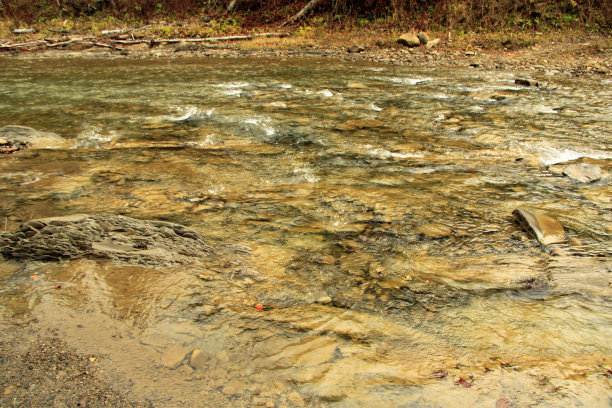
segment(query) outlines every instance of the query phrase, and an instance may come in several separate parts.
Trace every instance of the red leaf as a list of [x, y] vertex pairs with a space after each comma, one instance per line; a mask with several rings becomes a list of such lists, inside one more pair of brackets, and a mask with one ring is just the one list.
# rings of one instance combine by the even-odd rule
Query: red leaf
[[469, 388], [473, 385], [472, 384], [468, 382], [468, 381], [461, 377], [459, 378], [459, 382], [463, 387], [468, 388]]
[[507, 398], [501, 398], [497, 400], [496, 404], [496, 408], [511, 408], [511, 401]]

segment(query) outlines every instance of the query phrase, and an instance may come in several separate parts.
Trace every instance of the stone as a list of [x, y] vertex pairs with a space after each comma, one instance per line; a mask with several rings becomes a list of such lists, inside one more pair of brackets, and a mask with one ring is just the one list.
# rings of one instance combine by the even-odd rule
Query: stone
[[439, 223], [432, 223], [430, 224], [422, 225], [417, 228], [417, 233], [428, 238], [438, 239], [443, 238], [449, 237], [452, 233], [452, 229], [446, 225]]
[[378, 120], [373, 120], [375, 119], [369, 120], [365, 119], [363, 120], [349, 120], [343, 124], [337, 126], [336, 129], [341, 131], [361, 129], [366, 129], [379, 128], [384, 126], [384, 123]]
[[196, 44], [184, 42], [180, 42], [174, 49], [174, 52], [197, 51], [201, 48]]
[[563, 168], [563, 174], [573, 180], [582, 183], [589, 183], [594, 182], [601, 179], [603, 175], [602, 169], [598, 166], [586, 163], [578, 163], [576, 164], [571, 164]]
[[53, 148], [60, 148], [68, 146], [68, 141], [55, 133], [49, 132], [43, 132], [29, 127], [16, 125], [9, 125], [0, 128], [0, 138], [6, 142], [5, 144], [11, 143], [15, 146], [21, 145], [25, 147], [38, 149]]
[[145, 221], [111, 214], [101, 215], [93, 215], [77, 214], [77, 215], [31, 220], [21, 225], [17, 231], [0, 234], [0, 253], [7, 259], [56, 261], [64, 259], [77, 259], [81, 258], [108, 259], [124, 263], [151, 266], [163, 266], [192, 263], [202, 258], [206, 259], [214, 253], [214, 249], [207, 244], [205, 238], [197, 232], [181, 225], [160, 221]]
[[538, 81], [532, 79], [522, 78], [516, 78], [515, 80], [515, 84], [530, 87], [539, 87], [539, 85]]
[[209, 359], [210, 359], [210, 356], [199, 348], [195, 348], [197, 349], [194, 349], [190, 357], [189, 364], [192, 368], [196, 369], [200, 369], [204, 367]]
[[347, 52], [352, 53], [360, 53], [365, 51], [365, 48], [360, 45], [356, 45], [353, 45], [347, 48]]
[[167, 351], [161, 356], [161, 363], [166, 367], [173, 370], [176, 369], [182, 365], [186, 358], [188, 353], [190, 352], [190, 349], [182, 348], [172, 348]]
[[316, 300], [316, 303], [321, 304], [328, 304], [332, 303], [332, 298], [328, 296], [324, 296]]
[[514, 217], [522, 228], [529, 236], [537, 239], [541, 244], [546, 246], [551, 244], [562, 243], [566, 241], [566, 234], [562, 225], [554, 218], [550, 216], [541, 214], [536, 214], [524, 208], [518, 208], [513, 211]]
[[426, 47], [428, 49], [430, 49], [440, 44], [441, 40], [438, 38], [435, 39], [427, 42]]
[[400, 36], [397, 41], [400, 44], [409, 47], [416, 47], [420, 45], [421, 45], [421, 43], [419, 39], [416, 35], [408, 33], [405, 33]]
[[366, 89], [367, 87], [367, 86], [361, 83], [355, 82], [350, 82], [347, 84], [347, 88], [352, 89]]
[[428, 43], [429, 39], [427, 33], [423, 32], [419, 32], [417, 35], [418, 40], [419, 38], [420, 43], [424, 45]]

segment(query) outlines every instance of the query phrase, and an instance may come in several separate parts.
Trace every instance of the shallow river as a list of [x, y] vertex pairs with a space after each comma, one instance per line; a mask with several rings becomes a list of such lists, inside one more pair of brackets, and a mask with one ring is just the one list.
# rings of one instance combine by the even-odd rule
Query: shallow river
[[[515, 407], [608, 406], [611, 400], [612, 336], [612, 191], [609, 177], [591, 184], [579, 184], [560, 174], [557, 164], [579, 159], [612, 171], [612, 81], [604, 78], [577, 79], [554, 72], [536, 78], [546, 85], [539, 88], [515, 85], [514, 78], [530, 73], [465, 69], [422, 69], [316, 59], [140, 60], [0, 60], [0, 126], [16, 124], [54, 132], [70, 140], [68, 148], [31, 150], [0, 156], [0, 225], [10, 232], [29, 219], [83, 213], [115, 213], [141, 219], [172, 221], [198, 230], [224, 255], [224, 262], [165, 268], [122, 265], [88, 259], [55, 263], [4, 261], [0, 267], [0, 313], [4, 321], [34, 318], [41, 329], [57, 329], [78, 351], [99, 354], [99, 375], [157, 407], [242, 406], [437, 407], [466, 406], [493, 407], [511, 401]], [[568, 242], [544, 248], [528, 237], [513, 220], [512, 211], [521, 206], [556, 217], [566, 229]]]

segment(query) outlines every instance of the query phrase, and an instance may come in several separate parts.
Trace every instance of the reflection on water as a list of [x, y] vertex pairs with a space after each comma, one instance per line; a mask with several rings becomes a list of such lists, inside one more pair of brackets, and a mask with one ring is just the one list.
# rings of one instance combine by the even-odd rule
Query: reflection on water
[[[165, 269], [118, 265], [90, 260], [54, 263], [1, 264], [0, 309], [7, 320], [33, 315], [42, 327], [60, 328], [72, 345], [104, 355], [99, 366], [109, 379], [160, 406], [254, 406], [272, 403], [282, 406], [494, 406], [499, 398], [509, 398], [515, 406], [606, 406], [610, 397], [611, 339], [612, 205], [609, 178], [589, 185], [577, 184], [547, 169], [549, 165], [579, 158], [611, 171], [611, 90], [597, 79], [543, 78], [555, 84], [547, 89], [516, 87], [513, 73], [466, 70], [424, 70], [312, 60], [247, 60], [41, 61], [0, 62], [0, 125], [19, 124], [57, 133], [71, 140], [67, 149], [25, 151], [0, 157], [0, 216], [7, 231], [32, 218], [81, 213], [109, 213], [181, 223], [199, 231], [223, 254], [222, 261]], [[549, 212], [567, 228], [569, 242], [547, 250], [530, 241], [510, 217], [518, 206]]]

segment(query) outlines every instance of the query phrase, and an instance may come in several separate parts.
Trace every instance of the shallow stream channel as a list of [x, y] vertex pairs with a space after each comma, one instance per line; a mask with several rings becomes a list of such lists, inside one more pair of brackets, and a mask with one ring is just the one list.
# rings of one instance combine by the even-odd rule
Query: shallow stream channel
[[[167, 256], [165, 244], [128, 248], [112, 242], [83, 245], [83, 252], [67, 257], [47, 249], [17, 255], [5, 246], [0, 265], [0, 330], [24, 321], [41, 331], [53, 330], [81, 353], [97, 355], [96, 370], [102, 379], [157, 407], [260, 406], [295, 407], [609, 407], [612, 399], [612, 83], [608, 77], [573, 78], [554, 71], [546, 73], [403, 67], [318, 59], [150, 59], [0, 60], [0, 126], [19, 125], [60, 135], [66, 142], [0, 154], [0, 228], [6, 236], [22, 229], [24, 241], [46, 224], [51, 237], [69, 220], [83, 220], [86, 214], [112, 220], [114, 235], [126, 231], [116, 224], [128, 219], [157, 222], [148, 235], [198, 237], [210, 249]], [[544, 246], [527, 234], [511, 214], [519, 207], [557, 219], [566, 231], [564, 242]], [[572, 162], [598, 166], [602, 177], [583, 183], [563, 174]], [[29, 220], [62, 216], [59, 222], [19, 227]], [[147, 255], [136, 259], [104, 257], [99, 253], [138, 253]], [[517, 85], [515, 78], [538, 80], [539, 86]]]

